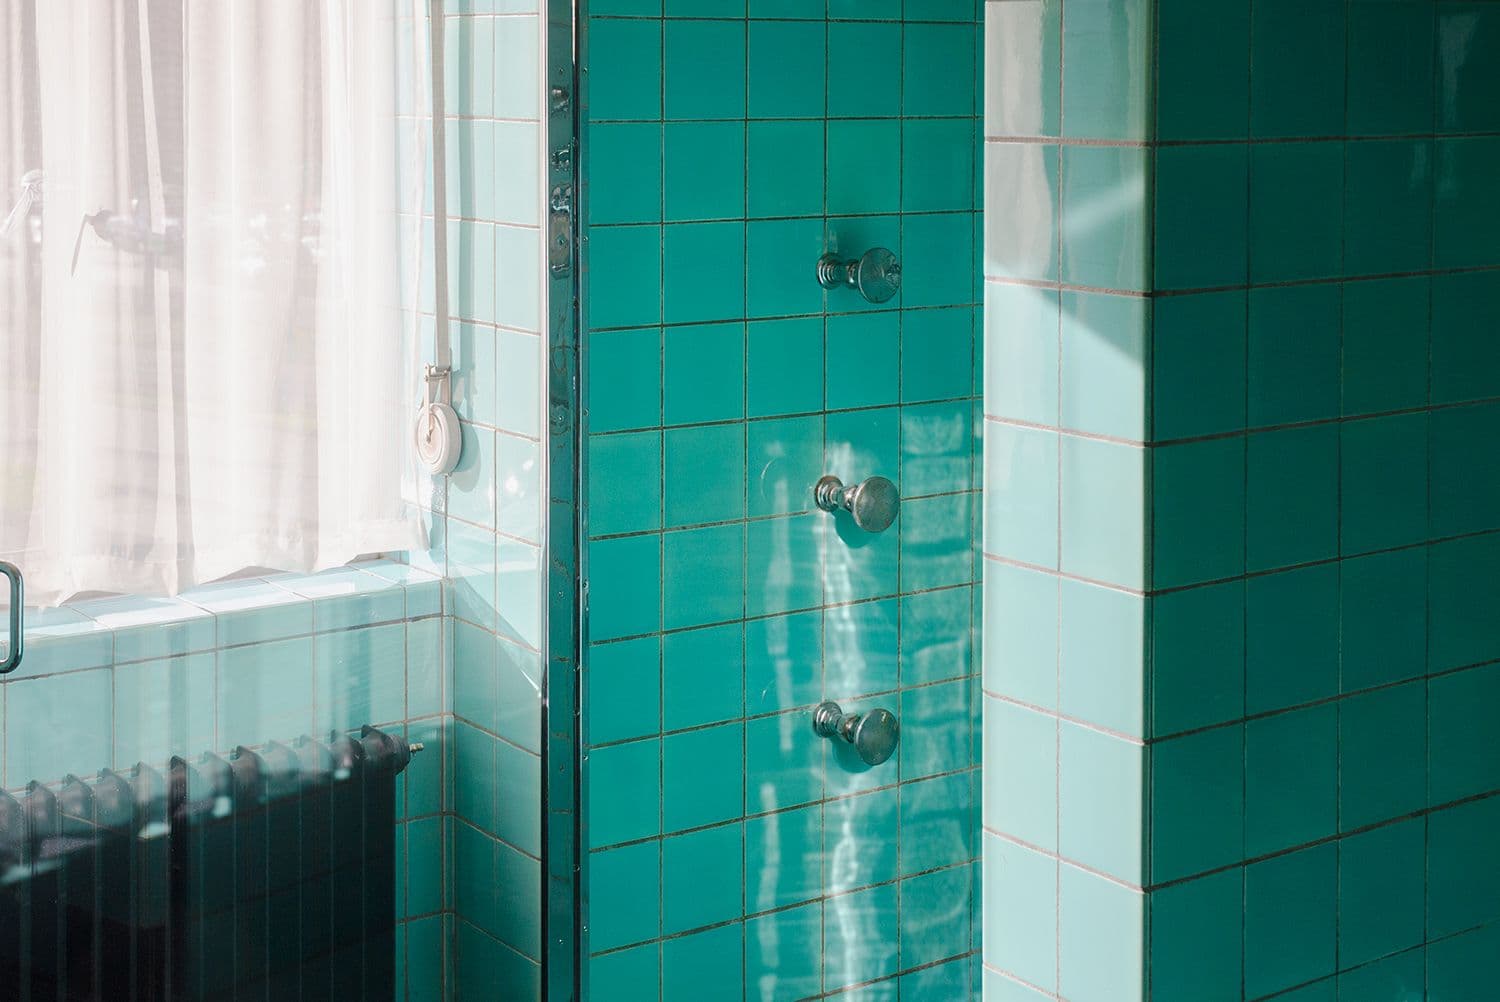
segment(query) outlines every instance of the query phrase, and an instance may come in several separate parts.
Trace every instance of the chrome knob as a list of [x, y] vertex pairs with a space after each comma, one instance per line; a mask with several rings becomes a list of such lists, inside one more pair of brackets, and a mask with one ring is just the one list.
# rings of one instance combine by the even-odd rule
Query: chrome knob
[[872, 533], [882, 532], [891, 526], [899, 511], [899, 493], [893, 482], [883, 477], [871, 477], [847, 488], [837, 476], [827, 475], [818, 481], [814, 489], [815, 501], [820, 509], [834, 513], [841, 509], [849, 511], [859, 528]]
[[899, 291], [901, 280], [901, 266], [894, 253], [885, 248], [876, 247], [856, 259], [842, 259], [832, 253], [824, 254], [817, 263], [817, 274], [820, 284], [827, 289], [846, 287], [854, 288], [870, 303], [885, 303]]
[[836, 702], [823, 702], [814, 710], [814, 728], [819, 735], [831, 738], [840, 738], [852, 745], [865, 765], [875, 766], [887, 761], [895, 751], [899, 740], [899, 724], [895, 715], [884, 709], [875, 709], [863, 714], [845, 714]]

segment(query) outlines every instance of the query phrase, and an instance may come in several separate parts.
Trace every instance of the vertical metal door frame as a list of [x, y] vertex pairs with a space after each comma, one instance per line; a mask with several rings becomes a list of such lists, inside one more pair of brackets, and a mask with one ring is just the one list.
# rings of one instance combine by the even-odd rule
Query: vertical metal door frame
[[542, 922], [542, 997], [545, 1002], [582, 1002], [586, 997], [587, 933], [583, 916], [587, 857], [583, 833], [582, 655], [587, 643], [585, 468], [586, 415], [583, 406], [584, 342], [583, 193], [581, 162], [584, 118], [582, 91], [584, 0], [547, 0], [545, 8], [546, 85], [545, 140], [547, 207], [541, 236], [546, 270], [547, 372], [546, 570], [544, 703], [542, 832], [545, 882]]

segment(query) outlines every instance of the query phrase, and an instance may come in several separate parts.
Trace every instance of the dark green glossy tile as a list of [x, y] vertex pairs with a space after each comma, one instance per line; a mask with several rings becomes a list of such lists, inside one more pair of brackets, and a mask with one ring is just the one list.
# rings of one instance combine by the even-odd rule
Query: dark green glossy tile
[[893, 975], [898, 968], [898, 939], [899, 929], [898, 892], [896, 884], [888, 884], [854, 892], [837, 900], [837, 907], [825, 907], [823, 935], [825, 972], [824, 987], [829, 990], [860, 984]]
[[1500, 856], [1494, 852], [1494, 832], [1500, 829], [1500, 798], [1488, 798], [1431, 814], [1428, 821], [1427, 859], [1428, 877], [1428, 937], [1434, 939], [1500, 920]]
[[1152, 450], [1152, 581], [1157, 588], [1205, 582], [1242, 574], [1245, 567], [1244, 529], [1246, 517], [1245, 466], [1245, 441], [1239, 437], [1195, 442]]
[[635, 845], [589, 854], [589, 947], [598, 951], [652, 939], [660, 935], [660, 843], [654, 840]]
[[1246, 583], [1246, 713], [1256, 714], [1290, 707], [1336, 695], [1339, 683], [1339, 641], [1338, 628], [1339, 572], [1336, 565], [1321, 565], [1250, 578]]
[[1246, 374], [1246, 303], [1244, 291], [1164, 297], [1151, 304], [1153, 329], [1150, 357], [1153, 370], [1150, 389], [1152, 440], [1159, 441], [1239, 430], [1245, 426]]
[[746, 707], [749, 714], [763, 714], [792, 706], [816, 704], [822, 696], [822, 610], [749, 621], [746, 625]]
[[[745, 510], [745, 427], [738, 423], [667, 429], [664, 436], [665, 472], [664, 516], [667, 527], [717, 522], [743, 517]], [[641, 489], [650, 492], [648, 481], [641, 484]], [[615, 490], [629, 481], [615, 481]]]
[[1427, 947], [1427, 982], [1430, 998], [1436, 1002], [1482, 997], [1493, 985], [1493, 958], [1500, 949], [1500, 925], [1492, 924], [1447, 939], [1434, 942]]
[[1158, 63], [1156, 126], [1158, 139], [1175, 140], [1244, 138], [1249, 127], [1250, 34], [1249, 4], [1230, 4], [1211, 9], [1193, 0], [1159, 0], [1157, 7], [1157, 29], [1156, 56]]
[[[717, 122], [667, 123], [664, 127], [665, 218], [669, 221], [736, 219], [743, 217], [746, 209], [746, 135], [744, 122]], [[596, 165], [590, 172], [591, 177], [600, 175], [604, 169]], [[669, 241], [675, 230], [668, 229]]]
[[758, 986], [775, 997], [801, 998], [816, 995], [821, 985], [823, 958], [821, 946], [822, 938], [823, 904], [816, 903], [805, 906], [767, 914], [747, 921], [745, 946], [746, 984]]
[[664, 319], [669, 323], [698, 323], [717, 320], [734, 320], [743, 317], [745, 306], [745, 226], [743, 222], [673, 223], [664, 228], [662, 293]]
[[743, 979], [744, 924], [737, 922], [726, 926], [665, 942], [663, 946], [661, 1002], [694, 1002], [702, 997], [704, 984], [741, 984]]
[[813, 900], [823, 895], [822, 809], [819, 805], [807, 807], [746, 820], [744, 837], [745, 911], [755, 913]]
[[823, 117], [825, 109], [826, 71], [828, 62], [826, 47], [826, 24], [814, 21], [752, 21], [749, 26], [748, 114], [753, 118]]
[[1329, 704], [1248, 721], [1245, 726], [1246, 760], [1245, 852], [1252, 857], [1274, 852], [1332, 835], [1337, 830], [1339, 733], [1337, 708]]
[[744, 560], [745, 532], [742, 524], [673, 531], [663, 535], [663, 627], [671, 629], [728, 621], [744, 615]]
[[1421, 683], [1411, 683], [1354, 696], [1340, 705], [1340, 827], [1347, 831], [1421, 810], [1427, 803], [1427, 691]]
[[970, 862], [977, 854], [977, 829], [973, 823], [974, 803], [973, 773], [958, 773], [951, 775], [903, 784], [900, 811], [901, 836], [900, 867], [903, 874], [914, 874]]
[[745, 328], [743, 322], [700, 326], [668, 328], [665, 334], [665, 356], [664, 423], [671, 425], [738, 419], [744, 416], [743, 386], [744, 376]]
[[822, 475], [824, 460], [823, 437], [823, 419], [818, 416], [750, 422], [747, 427], [749, 447], [749, 513], [753, 516], [813, 510], [812, 487]]
[[971, 116], [976, 113], [975, 84], [976, 26], [971, 24], [935, 24], [907, 23], [903, 32], [902, 87], [902, 113], [906, 116]]
[[967, 901], [975, 891], [969, 866], [959, 866], [911, 877], [901, 881], [899, 913], [900, 925], [899, 958], [902, 969], [933, 963], [966, 952], [971, 938], [968, 914], [954, 916], [954, 903]]
[[665, 116], [668, 120], [713, 119], [743, 119], [746, 111], [746, 31], [744, 22], [699, 20], [667, 20], [665, 28], [664, 82], [663, 89]]
[[1197, 874], [1236, 862], [1244, 858], [1244, 728], [1240, 724], [1206, 730], [1151, 746], [1151, 883], [1157, 883]]
[[1464, 2], [1440, 4], [1437, 11], [1437, 128], [1440, 133], [1494, 131], [1500, 128], [1500, 108], [1492, 98], [1500, 89], [1500, 10], [1482, 0]]
[[589, 756], [589, 833], [592, 846], [596, 847], [634, 840], [656, 834], [660, 831], [661, 794], [659, 788], [662, 744], [655, 738], [592, 749]]
[[1354, 554], [1425, 541], [1428, 534], [1428, 415], [1415, 414], [1347, 423], [1341, 428], [1341, 553]]
[[906, 403], [962, 397], [970, 393], [974, 334], [972, 311], [966, 308], [903, 311], [901, 315], [901, 400]]
[[[1432, 280], [1423, 277], [1348, 283], [1343, 290], [1342, 382], [1342, 409], [1345, 416], [1424, 406], [1427, 401], [1429, 361], [1429, 316]], [[1437, 357], [1442, 350], [1433, 336], [1434, 382], [1439, 381]], [[1496, 365], [1500, 368], [1500, 351], [1495, 352]], [[1434, 316], [1432, 325], [1435, 331], [1439, 324]]]
[[1436, 142], [1436, 174], [1435, 187], [1433, 263], [1436, 268], [1482, 267], [1495, 264], [1500, 258], [1500, 191], [1492, 182], [1500, 171], [1500, 137], [1487, 137], [1441, 139]]
[[1247, 439], [1246, 523], [1246, 567], [1253, 572], [1335, 557], [1338, 550], [1338, 431], [1335, 426], [1323, 425], [1251, 434]]
[[900, 314], [891, 312], [829, 316], [826, 321], [827, 357], [837, 361], [826, 368], [826, 402], [829, 409], [877, 406], [895, 403], [899, 398]]
[[1155, 210], [1154, 286], [1159, 289], [1178, 290], [1243, 284], [1247, 277], [1247, 180], [1249, 164], [1246, 146], [1226, 145], [1165, 147], [1155, 151]]
[[748, 316], [756, 318], [814, 314], [822, 311], [825, 299], [823, 290], [812, 277], [812, 265], [824, 251], [822, 220], [815, 218], [784, 220], [757, 220], [749, 222], [747, 235], [748, 295]]
[[1500, 757], [1493, 740], [1492, 711], [1500, 694], [1500, 666], [1489, 665], [1434, 679], [1429, 683], [1430, 749], [1430, 803], [1439, 804], [1500, 789]]
[[733, 624], [668, 634], [662, 640], [662, 718], [664, 729], [673, 730], [719, 722], [743, 715], [744, 683], [744, 635], [742, 625]]
[[630, 119], [641, 120], [660, 119], [662, 114], [662, 27], [660, 22], [598, 18], [590, 23], [590, 120]]
[[1425, 925], [1427, 870], [1427, 824], [1420, 818], [1352, 835], [1341, 843], [1338, 864], [1338, 952], [1341, 967], [1358, 965], [1421, 944]]
[[654, 534], [595, 541], [589, 544], [591, 607], [591, 637], [597, 641], [656, 632], [660, 627], [660, 589], [661, 585], [660, 536]]
[[661, 385], [662, 339], [661, 329], [654, 328], [613, 332], [596, 332], [588, 335], [590, 364], [596, 371], [609, 373], [611, 378], [591, 380], [589, 390], [590, 428], [596, 432], [655, 426], [661, 422]]
[[1150, 664], [1152, 673], [1150, 689], [1152, 735], [1164, 736], [1242, 717], [1245, 703], [1246, 585], [1236, 581], [1171, 592], [1152, 598], [1150, 620], [1152, 635]]
[[1251, 148], [1250, 229], [1249, 235], [1250, 279], [1257, 283], [1339, 277], [1343, 264], [1343, 215], [1345, 168], [1341, 143], [1264, 143]]
[[733, 723], [670, 735], [662, 739], [662, 814], [663, 830], [668, 833], [717, 823], [741, 817], [744, 812], [744, 724]]
[[901, 57], [902, 25], [892, 22], [836, 22], [828, 24], [827, 48], [828, 81], [827, 112], [830, 117], [894, 117], [900, 115], [901, 80], [899, 74], [892, 72], [869, 73], [870, 66], [896, 67]]
[[1500, 469], [1493, 463], [1476, 462], [1500, 433], [1500, 404], [1485, 404], [1434, 411], [1430, 416], [1430, 473], [1431, 535], [1436, 538], [1500, 527]]
[[1239, 997], [1242, 974], [1243, 894], [1243, 869], [1235, 868], [1152, 892], [1150, 910], [1150, 958], [1152, 990], [1164, 998], [1201, 999]]
[[1340, 685], [1344, 693], [1425, 674], [1427, 649], [1427, 552], [1417, 548], [1344, 560], [1340, 572], [1342, 593], [1340, 619], [1342, 664]]
[[1500, 272], [1477, 272], [1473, 273], [1434, 276], [1431, 282], [1431, 391], [1433, 404], [1451, 403], [1494, 396], [1500, 384], [1500, 340], [1493, 336], [1493, 304], [1500, 300]]
[[[590, 467], [589, 516], [589, 533], [594, 536], [659, 529], [661, 525], [662, 500], [659, 490], [653, 490], [651, 485], [660, 483], [662, 435], [658, 431], [624, 434], [590, 435], [587, 459]], [[636, 484], [640, 490], [620, 490], [621, 484]]]
[[636, 326], [659, 323], [661, 319], [662, 233], [660, 226], [591, 227], [590, 234], [591, 279], [589, 290], [589, 322], [594, 328]]
[[1432, 130], [1434, 118], [1434, 4], [1422, 2], [1396, 2], [1376, 4], [1350, 4], [1348, 12], [1348, 98], [1347, 127], [1350, 135], [1422, 134]]
[[1500, 638], [1493, 629], [1493, 609], [1488, 600], [1489, 583], [1500, 570], [1500, 537], [1481, 536], [1434, 544], [1429, 551], [1428, 603], [1429, 613], [1429, 670], [1434, 672], [1500, 658]]
[[1338, 0], [1260, 0], [1252, 5], [1251, 48], [1251, 133], [1257, 138], [1341, 135], [1344, 125], [1345, 93], [1346, 5]]
[[599, 123], [590, 127], [587, 140], [591, 152], [589, 210], [591, 223], [642, 223], [659, 221], [662, 215], [662, 127], [658, 124], [621, 123], [617, 124]]
[[810, 726], [810, 713], [806, 710], [795, 710], [788, 713], [752, 719], [746, 722], [744, 730], [746, 765], [746, 808], [750, 814], [813, 803], [822, 797], [824, 774], [823, 758], [826, 744]]
[[737, 822], [692, 833], [668, 837], [662, 841], [662, 867], [663, 933], [667, 936], [737, 918], [743, 914], [743, 826]]
[[972, 209], [974, 205], [975, 131], [972, 119], [908, 119], [902, 126], [901, 205], [904, 212], [954, 211]]
[[1403, 953], [1386, 957], [1363, 967], [1341, 973], [1337, 981], [1339, 997], [1345, 999], [1421, 998], [1426, 992], [1425, 949], [1419, 946]]
[[1428, 140], [1406, 141], [1351, 143], [1346, 148], [1347, 159], [1344, 216], [1344, 273], [1350, 275], [1383, 274], [1426, 270], [1432, 258], [1432, 145]]
[[591, 745], [644, 736], [657, 732], [661, 725], [660, 697], [661, 689], [660, 641], [656, 636], [616, 643], [591, 645], [585, 670], [590, 706], [586, 721], [587, 739]]
[[1340, 286], [1333, 284], [1254, 289], [1249, 293], [1248, 424], [1251, 428], [1336, 417], [1339, 411], [1340, 325]]
[[660, 979], [660, 947], [655, 943], [626, 950], [594, 956], [588, 960], [590, 982], [595, 985], [609, 985], [611, 991], [623, 998], [654, 998], [659, 991]]
[[750, 418], [817, 411], [823, 408], [824, 361], [823, 320], [814, 317], [750, 323], [749, 328], [748, 411]]
[[[822, 533], [827, 516], [820, 511], [781, 519], [754, 521], [747, 526], [747, 577], [749, 588], [746, 597], [746, 615], [759, 616], [815, 607], [823, 601]], [[805, 476], [798, 484], [797, 498], [811, 497], [811, 486]], [[796, 419], [814, 424], [817, 419]]]
[[1335, 968], [1337, 898], [1337, 847], [1329, 844], [1252, 864], [1246, 868], [1245, 954], [1246, 995], [1256, 997], [1331, 974]]
[[861, 214], [897, 211], [900, 207], [901, 181], [901, 124], [899, 119], [832, 119], [827, 123], [828, 209], [829, 213], [856, 213]]
[[825, 174], [825, 129], [822, 121], [750, 121], [748, 125], [748, 209], [750, 218], [818, 214], [823, 211]]
[[907, 307], [948, 306], [973, 302], [972, 274], [975, 267], [974, 226], [970, 213], [936, 213], [932, 214], [912, 214], [902, 217], [901, 255], [903, 267], [901, 292], [891, 302]]

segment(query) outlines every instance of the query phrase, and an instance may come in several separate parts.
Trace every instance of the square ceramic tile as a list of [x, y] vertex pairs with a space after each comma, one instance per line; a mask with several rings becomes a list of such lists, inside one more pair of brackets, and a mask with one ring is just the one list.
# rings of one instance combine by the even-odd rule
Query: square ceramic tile
[[1339, 567], [1327, 564], [1253, 577], [1245, 581], [1246, 609], [1245, 709], [1252, 715], [1291, 707], [1334, 696], [1339, 690]]
[[1421, 683], [1413, 683], [1353, 696], [1341, 704], [1339, 730], [1341, 760], [1339, 798], [1340, 827], [1346, 831], [1389, 820], [1419, 810], [1427, 805], [1428, 740], [1427, 735], [1428, 695]]
[[1141, 140], [1148, 138], [1148, 104], [1152, 92], [1142, 68], [1150, 62], [1152, 46], [1151, 17], [1144, 0], [1128, 0], [1124, 3], [1084, 0], [1064, 6], [1062, 38], [1062, 127], [1066, 136], [1098, 139]]
[[1245, 726], [1246, 762], [1245, 850], [1248, 856], [1259, 856], [1324, 838], [1337, 831], [1339, 734], [1337, 708], [1328, 704], [1248, 721]]

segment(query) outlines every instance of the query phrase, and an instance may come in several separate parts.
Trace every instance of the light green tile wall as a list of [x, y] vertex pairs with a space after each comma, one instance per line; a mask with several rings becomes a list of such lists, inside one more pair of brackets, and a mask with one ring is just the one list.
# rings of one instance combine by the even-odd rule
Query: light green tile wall
[[541, 247], [543, 138], [541, 81], [544, 29], [536, 2], [447, 1], [444, 16], [445, 109], [450, 329], [454, 363], [454, 405], [462, 421], [463, 455], [452, 475], [435, 483], [432, 503], [443, 533], [445, 569], [453, 591], [454, 826], [451, 846], [456, 933], [451, 942], [455, 995], [460, 1000], [539, 999], [542, 955], [542, 611], [543, 385], [544, 266]]
[[987, 5], [986, 404], [986, 998], [1269, 998], [1482, 998], [1491, 982], [1478, 958], [1496, 938], [1496, 862], [1475, 847], [1500, 836], [1500, 760], [1480, 736], [1500, 699], [1500, 633], [1480, 598], [1500, 556], [1500, 494], [1484, 456], [1497, 424], [1500, 371], [1485, 334], [1500, 304], [1500, 241], [1495, 236], [1496, 90], [1500, 64], [1500, 7], [1456, 2], [1187, 3], [994, 0]]
[[[977, 688], [974, 658], [978, 441], [978, 15], [973, 1], [787, 3], [758, 0], [604, 0], [590, 5], [588, 28], [587, 239], [590, 650], [586, 678], [589, 997], [599, 999], [874, 997], [965, 999], [975, 990]], [[810, 708], [825, 696], [854, 712], [881, 705], [901, 715], [904, 736], [898, 757], [866, 772], [854, 768], [811, 730]], [[822, 473], [895, 479], [904, 500], [898, 523], [873, 537], [814, 508], [811, 487]], [[826, 248], [854, 256], [878, 244], [898, 252], [904, 266], [901, 296], [879, 307], [817, 285], [813, 265]]]

